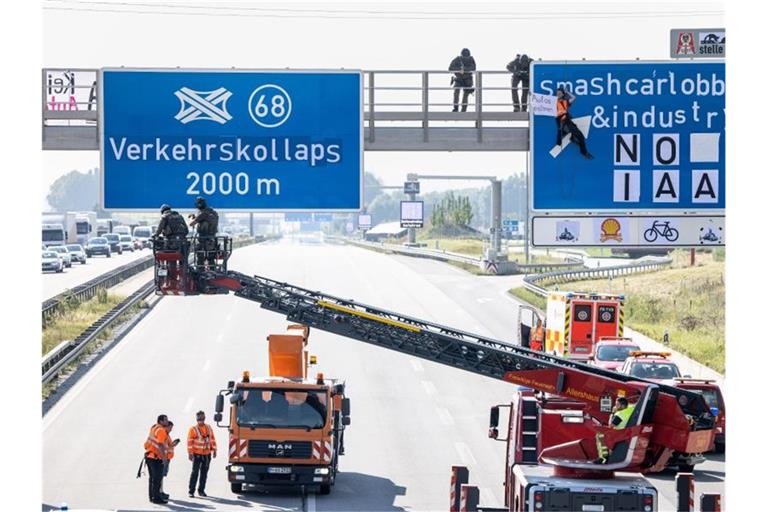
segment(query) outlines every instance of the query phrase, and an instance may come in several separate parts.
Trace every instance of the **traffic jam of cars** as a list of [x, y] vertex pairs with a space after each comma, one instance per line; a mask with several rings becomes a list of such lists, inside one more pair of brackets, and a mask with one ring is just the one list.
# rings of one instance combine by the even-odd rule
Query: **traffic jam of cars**
[[44, 238], [42, 245], [42, 272], [60, 273], [72, 268], [73, 265], [82, 266], [87, 264], [89, 259], [98, 256], [109, 258], [116, 254], [120, 255], [127, 251], [132, 253], [146, 249], [151, 249], [152, 226], [137, 226], [133, 229], [134, 235], [127, 231], [131, 229], [125, 226], [123, 232], [105, 233], [83, 240], [79, 243], [66, 243], [66, 235], [62, 236], [60, 240], [53, 242]]

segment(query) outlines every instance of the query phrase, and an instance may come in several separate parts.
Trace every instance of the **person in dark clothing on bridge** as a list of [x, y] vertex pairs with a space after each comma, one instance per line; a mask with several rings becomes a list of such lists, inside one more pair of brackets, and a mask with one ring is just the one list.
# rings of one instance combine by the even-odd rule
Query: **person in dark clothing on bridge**
[[189, 230], [182, 216], [176, 211], [171, 209], [169, 205], [165, 204], [161, 206], [161, 218], [154, 236], [157, 237], [163, 236], [170, 239], [173, 238], [183, 238], [187, 236]]
[[[514, 112], [526, 112], [528, 105], [529, 86], [530, 80], [530, 66], [532, 59], [525, 54], [521, 55], [517, 54], [515, 59], [507, 64], [507, 70], [513, 74], [511, 82]], [[518, 85], [522, 85], [522, 104], [518, 92]]]
[[463, 90], [461, 111], [466, 112], [468, 104], [468, 96], [474, 92], [473, 83], [473, 73], [476, 69], [476, 64], [474, 59], [471, 55], [469, 49], [464, 48], [459, 56], [455, 57], [451, 62], [449, 66], [449, 71], [453, 71], [454, 75], [451, 79], [451, 84], [454, 88], [453, 105], [453, 112], [458, 112], [459, 96]]

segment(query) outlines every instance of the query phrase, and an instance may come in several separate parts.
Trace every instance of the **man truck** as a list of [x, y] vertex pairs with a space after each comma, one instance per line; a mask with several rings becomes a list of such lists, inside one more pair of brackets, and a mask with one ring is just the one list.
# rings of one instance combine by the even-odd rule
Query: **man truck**
[[[249, 371], [245, 370], [239, 383], [232, 381], [217, 395], [215, 419], [217, 425], [229, 429], [229, 451], [228, 478], [233, 493], [242, 493], [244, 485], [263, 486], [294, 486], [317, 489], [320, 494], [329, 494], [335, 482], [338, 469], [339, 456], [344, 454], [344, 430], [350, 423], [350, 401], [345, 396], [345, 382], [327, 378], [320, 372], [310, 379], [308, 367], [316, 362], [314, 356], [310, 357], [306, 348], [309, 336], [309, 327], [293, 324], [283, 333], [267, 336], [269, 355], [269, 377], [251, 379]], [[229, 396], [230, 403], [228, 424], [222, 425], [225, 396]]]

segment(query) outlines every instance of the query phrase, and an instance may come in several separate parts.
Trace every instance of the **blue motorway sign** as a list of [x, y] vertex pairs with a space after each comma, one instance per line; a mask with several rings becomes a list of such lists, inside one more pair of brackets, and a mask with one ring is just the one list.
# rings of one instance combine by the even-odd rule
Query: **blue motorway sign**
[[[532, 209], [539, 211], [636, 211], [683, 210], [692, 212], [725, 208], [725, 65], [721, 62], [638, 62], [538, 62], [533, 64], [531, 86], [534, 93], [531, 123]], [[563, 127], [556, 118], [556, 97], [559, 86], [565, 86], [573, 99], [568, 109], [572, 122]]]
[[146, 70], [105, 69], [101, 73], [100, 88], [102, 183], [102, 206], [112, 210], [156, 210], [165, 202], [176, 208], [193, 208], [196, 196], [206, 197], [213, 208], [228, 210], [297, 211], [357, 211], [361, 208], [363, 156], [362, 131], [362, 77], [359, 71]]

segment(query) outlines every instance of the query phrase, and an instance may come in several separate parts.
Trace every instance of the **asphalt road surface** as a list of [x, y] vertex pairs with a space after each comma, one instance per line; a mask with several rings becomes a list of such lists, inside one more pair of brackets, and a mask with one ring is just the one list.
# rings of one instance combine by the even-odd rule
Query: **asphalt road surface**
[[[510, 401], [512, 385], [315, 330], [311, 334], [310, 349], [318, 358], [316, 369], [329, 377], [346, 379], [353, 420], [345, 436], [346, 448], [335, 487], [330, 496], [302, 496], [296, 492], [232, 494], [225, 476], [227, 431], [216, 429], [220, 453], [210, 467], [207, 499], [186, 497], [186, 483], [191, 467], [180, 444], [164, 487], [172, 499], [166, 507], [147, 502], [147, 478], [135, 479], [148, 429], [158, 414], [166, 412], [176, 425], [173, 435], [184, 439], [198, 409], [204, 409], [211, 420], [216, 392], [247, 369], [254, 376], [268, 374], [266, 334], [283, 330], [286, 322], [281, 316], [261, 310], [257, 304], [233, 296], [167, 297], [50, 410], [43, 421], [43, 509], [67, 502], [69, 507], [141, 510], [296, 510], [351, 511], [446, 510], [451, 464], [468, 465], [471, 482], [481, 488], [481, 505], [503, 506], [504, 443], [487, 439], [488, 408]], [[277, 244], [264, 244], [237, 250], [230, 261], [230, 268], [271, 278], [508, 341], [516, 340], [516, 302], [503, 293], [517, 277], [478, 277], [436, 261], [386, 255], [354, 247], [330, 245], [303, 245], [287, 240]], [[721, 458], [697, 468], [697, 492], [723, 492], [724, 462]], [[663, 496], [660, 510], [674, 510], [674, 473], [651, 478]]]
[[63, 273], [44, 272], [42, 276], [42, 300], [46, 300], [97, 277], [116, 268], [152, 254], [149, 248], [132, 252], [126, 251], [121, 255], [115, 253], [109, 258], [102, 256], [94, 256], [86, 259], [86, 265], [74, 261], [71, 268], [65, 268]]

